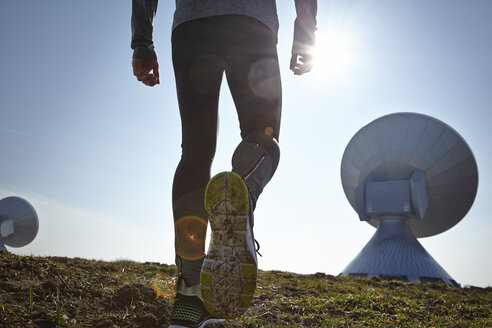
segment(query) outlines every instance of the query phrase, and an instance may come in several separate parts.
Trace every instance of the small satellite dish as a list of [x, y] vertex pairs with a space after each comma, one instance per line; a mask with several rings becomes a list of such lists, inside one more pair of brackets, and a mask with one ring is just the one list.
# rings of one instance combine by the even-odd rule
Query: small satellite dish
[[34, 209], [30, 203], [23, 199], [18, 197], [8, 197], [0, 200], [0, 250], [6, 250], [5, 245], [12, 247], [22, 247], [33, 241], [37, 234], [39, 227], [38, 217]]
[[415, 238], [433, 236], [449, 229], [458, 223], [467, 213], [473, 204], [478, 186], [478, 171], [475, 159], [470, 148], [462, 137], [453, 129], [444, 123], [432, 117], [415, 113], [395, 113], [377, 119], [360, 129], [349, 142], [343, 155], [341, 167], [342, 184], [346, 197], [361, 219], [378, 228], [374, 236], [357, 256], [343, 271], [343, 275], [395, 277], [405, 280], [435, 281], [439, 280], [451, 284], [457, 284], [425, 250]]

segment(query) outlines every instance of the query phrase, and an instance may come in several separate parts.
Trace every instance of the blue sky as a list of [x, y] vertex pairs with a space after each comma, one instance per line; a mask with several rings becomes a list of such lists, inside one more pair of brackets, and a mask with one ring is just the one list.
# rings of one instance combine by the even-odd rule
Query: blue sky
[[[474, 152], [479, 167], [479, 189], [473, 208], [457, 226], [437, 236], [419, 240], [434, 258], [460, 283], [481, 286], [492, 285], [490, 198], [492, 157], [490, 153], [492, 113], [492, 2], [486, 0], [464, 1], [324, 1], [319, 1], [318, 28], [318, 63], [311, 73], [297, 78], [288, 69], [294, 15], [294, 1], [277, 1], [281, 27], [278, 45], [283, 87], [283, 111], [280, 141], [282, 152], [281, 161], [275, 177], [267, 187], [257, 206], [255, 235], [262, 247], [261, 269], [275, 269], [305, 273], [322, 272], [337, 274], [355, 257], [376, 230], [361, 222], [345, 198], [340, 179], [340, 164], [343, 152], [350, 139], [362, 126], [383, 115], [403, 111], [420, 112], [442, 120], [461, 134]], [[17, 195], [28, 199], [38, 211], [41, 226], [36, 240], [26, 247], [10, 250], [19, 254], [75, 256], [108, 260], [126, 258], [141, 261], [173, 262], [173, 227], [171, 207], [171, 183], [180, 154], [180, 126], [171, 60], [170, 39], [174, 1], [160, 1], [154, 36], [160, 64], [161, 86], [149, 88], [137, 82], [131, 73], [130, 25], [131, 1], [37, 1], [0, 1], [0, 196]], [[220, 103], [220, 131], [213, 173], [230, 169], [230, 156], [240, 139], [235, 110], [225, 82]]]

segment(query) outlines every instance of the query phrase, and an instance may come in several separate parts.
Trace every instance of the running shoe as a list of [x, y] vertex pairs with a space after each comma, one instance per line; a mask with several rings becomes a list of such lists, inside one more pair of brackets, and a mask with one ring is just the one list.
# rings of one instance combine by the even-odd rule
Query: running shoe
[[234, 172], [222, 172], [213, 177], [208, 183], [205, 193], [205, 206], [212, 231], [212, 235], [208, 252], [204, 260], [200, 275], [201, 295], [206, 309], [216, 317], [229, 319], [238, 317], [246, 311], [253, 301], [257, 278], [257, 260], [252, 225], [252, 208], [247, 186], [241, 176]]
[[171, 317], [169, 328], [203, 328], [210, 324], [218, 323], [224, 321], [223, 319], [219, 319], [210, 314], [206, 309], [201, 299], [196, 295], [191, 295], [178, 292], [176, 295]]

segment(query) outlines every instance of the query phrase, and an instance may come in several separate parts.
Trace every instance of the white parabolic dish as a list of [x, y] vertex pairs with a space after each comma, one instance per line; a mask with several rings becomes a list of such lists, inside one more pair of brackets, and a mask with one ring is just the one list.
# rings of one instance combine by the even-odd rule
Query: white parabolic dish
[[[473, 204], [478, 186], [478, 171], [475, 159], [470, 148], [462, 137], [453, 129], [441, 121], [426, 115], [415, 113], [395, 113], [376, 119], [359, 130], [350, 141], [343, 155], [341, 167], [341, 174], [343, 189], [352, 207], [356, 210], [355, 191], [360, 183], [409, 179], [415, 169], [421, 169], [425, 174], [429, 199], [429, 207], [423, 219], [409, 219], [410, 228], [416, 237], [426, 237], [435, 235], [450, 229], [464, 217]], [[378, 218], [367, 221], [376, 228], [378, 225]]]
[[21, 198], [12, 196], [0, 200], [0, 224], [4, 224], [9, 220], [13, 228], [7, 236], [2, 238], [0, 234], [0, 248], [2, 240], [7, 246], [16, 247], [22, 247], [32, 242], [38, 233], [39, 223], [36, 212], [30, 203]]

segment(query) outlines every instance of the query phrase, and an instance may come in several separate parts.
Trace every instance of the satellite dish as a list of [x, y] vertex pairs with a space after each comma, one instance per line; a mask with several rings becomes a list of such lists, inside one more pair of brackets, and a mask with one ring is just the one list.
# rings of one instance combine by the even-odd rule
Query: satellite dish
[[[363, 181], [372, 182], [410, 179], [416, 168], [424, 172], [429, 201], [427, 212], [422, 220], [410, 220], [410, 228], [417, 238], [435, 235], [450, 229], [463, 218], [471, 207], [476, 195], [478, 184], [478, 175], [477, 164], [470, 148], [462, 137], [453, 129], [444, 123], [432, 117], [415, 113], [396, 113], [379, 118], [359, 130], [349, 143], [344, 153], [341, 166], [342, 184], [346, 195], [353, 208], [357, 210], [355, 191]], [[378, 224], [378, 218], [372, 218], [367, 221], [376, 228]]]
[[8, 197], [0, 200], [0, 250], [5, 250], [5, 245], [13, 247], [22, 247], [33, 241], [37, 234], [39, 226], [38, 217], [32, 205], [22, 198], [16, 197]]
[[[342, 160], [341, 169], [342, 184], [346, 197], [361, 219], [378, 228], [376, 234], [361, 252], [341, 274], [348, 275], [365, 274], [372, 275], [405, 276], [410, 280], [423, 280], [418, 277], [437, 278], [449, 283], [453, 280], [426, 251], [415, 238], [432, 236], [448, 230], [459, 222], [471, 208], [476, 195], [478, 184], [478, 175], [477, 164], [470, 148], [462, 137], [453, 129], [444, 123], [432, 117], [415, 113], [395, 113], [376, 119], [357, 132], [346, 147]], [[417, 262], [413, 266], [428, 268], [422, 272], [412, 271], [407, 264], [412, 258]], [[387, 254], [385, 259], [381, 253]]]

